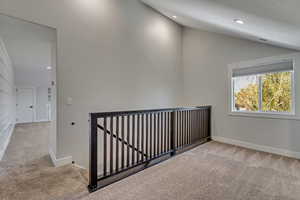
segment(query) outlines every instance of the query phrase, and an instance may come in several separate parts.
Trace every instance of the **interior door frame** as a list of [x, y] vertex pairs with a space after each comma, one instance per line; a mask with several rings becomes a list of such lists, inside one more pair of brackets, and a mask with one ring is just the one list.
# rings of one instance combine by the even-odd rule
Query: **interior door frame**
[[[28, 123], [32, 123], [37, 121], [36, 118], [36, 87], [32, 87], [22, 86], [18, 87], [20, 86], [16, 86], [16, 91], [17, 105], [18, 103], [18, 94], [17, 94], [19, 89], [32, 89], [33, 93], [33, 121], [31, 122], [18, 122], [18, 116], [16, 116], [17, 120], [16, 118], [16, 124]], [[18, 109], [18, 106], [16, 106], [17, 108], [15, 109]]]
[[[58, 127], [59, 109], [58, 94], [60, 89], [60, 85], [57, 80], [58, 74], [58, 66], [59, 64], [58, 59], [59, 61], [58, 52], [58, 28], [54, 26], [50, 26], [44, 23], [37, 23], [31, 20], [26, 19], [19, 17], [15, 17], [15, 16], [0, 12], [0, 15], [2, 15], [23, 21], [41, 26], [46, 27], [55, 31], [55, 39], [54, 46], [52, 49], [52, 73], [51, 78], [52, 76], [51, 88], [54, 88], [54, 92], [52, 89], [51, 98], [51, 107], [53, 107], [55, 112], [53, 114], [51, 111], [51, 129], [50, 134], [48, 140], [48, 151], [50, 155], [51, 159], [55, 166], [61, 166], [67, 164], [71, 164], [72, 162], [72, 157], [68, 156], [63, 159], [57, 159], [58, 149]], [[50, 137], [54, 137], [51, 140]]]

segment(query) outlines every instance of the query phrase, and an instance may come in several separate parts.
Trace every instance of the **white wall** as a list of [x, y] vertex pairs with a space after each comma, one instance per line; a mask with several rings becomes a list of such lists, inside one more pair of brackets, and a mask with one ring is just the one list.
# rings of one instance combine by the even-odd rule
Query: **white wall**
[[228, 64], [260, 58], [291, 53], [293, 53], [293, 51], [244, 40], [237, 39], [222, 35], [208, 32], [185, 28], [183, 32], [183, 55], [184, 77], [184, 92], [187, 105], [195, 105], [208, 104], [213, 105], [213, 132], [214, 136], [223, 137], [227, 139], [232, 139], [264, 146], [296, 152], [300, 152], [300, 136], [299, 132], [300, 128], [300, 121], [291, 120], [269, 119], [228, 116]]
[[[55, 0], [48, 1], [32, 0], [23, 1], [15, 0], [0, 0], [0, 12], [56, 28], [58, 35], [58, 60], [57, 73], [58, 95], [58, 142], [57, 157], [62, 157], [72, 155], [74, 160], [79, 164], [87, 166], [88, 162], [88, 136], [89, 132], [88, 119], [88, 112], [177, 106], [182, 103], [182, 81], [181, 54], [181, 27], [145, 6], [137, 0], [69, 0], [65, 1]], [[73, 105], [67, 106], [66, 102], [68, 97], [73, 97]], [[76, 122], [75, 126], [69, 125], [72, 121]]]
[[0, 161], [3, 156], [10, 139], [15, 123], [15, 107], [16, 103], [15, 94], [14, 77], [13, 68], [10, 59], [8, 55], [4, 43], [0, 37]]

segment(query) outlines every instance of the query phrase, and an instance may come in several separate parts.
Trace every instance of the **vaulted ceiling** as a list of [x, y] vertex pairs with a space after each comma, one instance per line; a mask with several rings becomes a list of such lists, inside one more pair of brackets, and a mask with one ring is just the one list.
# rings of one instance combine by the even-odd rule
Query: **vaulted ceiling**
[[[271, 44], [282, 47], [300, 50], [300, 11], [299, 13], [300, 4], [300, 0], [216, 0], [140, 0], [142, 1], [159, 12], [171, 18], [178, 23], [186, 26], [214, 32], [225, 34], [233, 36]], [[238, 24], [233, 20], [240, 19], [245, 22], [243, 24]], [[176, 19], [172, 17], [177, 15]]]

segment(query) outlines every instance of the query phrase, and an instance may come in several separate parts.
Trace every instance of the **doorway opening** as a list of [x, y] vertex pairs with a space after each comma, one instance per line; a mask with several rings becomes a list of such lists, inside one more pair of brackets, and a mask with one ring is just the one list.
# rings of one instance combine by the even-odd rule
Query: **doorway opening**
[[2, 61], [1, 71], [3, 81], [0, 82], [0, 94], [0, 101], [5, 102], [7, 109], [0, 107], [1, 111], [9, 120], [4, 121], [12, 128], [6, 133], [1, 130], [0, 135], [6, 142], [0, 145], [0, 149], [3, 149], [3, 155], [0, 159], [0, 163], [9, 163], [9, 166], [20, 165], [25, 165], [31, 162], [45, 159], [51, 162], [49, 155], [56, 154], [56, 136], [57, 132], [56, 119], [56, 90], [56, 59], [57, 37], [56, 29], [0, 14], [0, 36], [1, 52], [0, 56]]

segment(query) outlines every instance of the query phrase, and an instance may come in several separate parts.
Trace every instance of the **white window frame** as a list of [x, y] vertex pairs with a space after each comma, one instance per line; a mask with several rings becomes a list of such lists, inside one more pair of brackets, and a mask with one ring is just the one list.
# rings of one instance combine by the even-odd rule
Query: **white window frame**
[[[269, 118], [292, 119], [298, 119], [298, 117], [296, 117], [296, 88], [295, 90], [296, 77], [295, 60], [293, 56], [292, 55], [290, 56], [286, 56], [266, 58], [257, 60], [231, 64], [228, 67], [228, 78], [229, 82], [228, 91], [228, 98], [229, 106], [228, 104], [229, 111], [229, 115], [235, 116], [256, 117]], [[258, 67], [264, 65], [273, 64], [282, 62], [284, 61], [288, 61], [293, 62], [292, 85], [292, 111], [290, 112], [274, 112], [268, 111], [270, 112], [259, 111], [238, 111], [234, 110], [234, 95], [233, 86], [234, 86], [232, 73], [233, 74], [234, 69], [246, 68], [253, 67]], [[259, 77], [259, 81], [261, 85], [261, 77]], [[261, 91], [259, 95], [260, 97], [261, 95]], [[259, 101], [261, 101], [261, 96], [260, 99]]]

